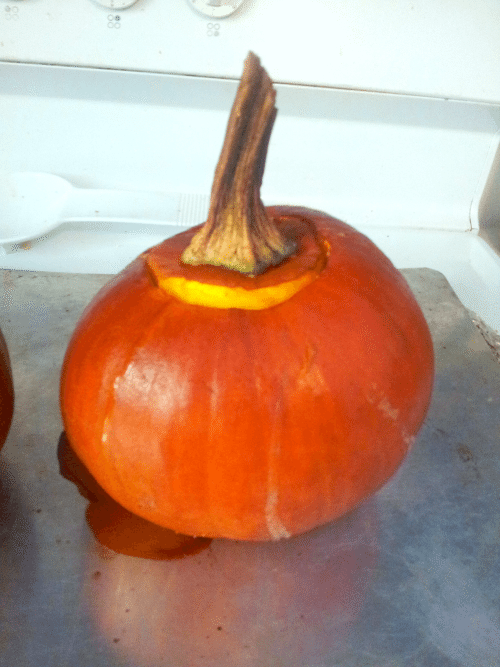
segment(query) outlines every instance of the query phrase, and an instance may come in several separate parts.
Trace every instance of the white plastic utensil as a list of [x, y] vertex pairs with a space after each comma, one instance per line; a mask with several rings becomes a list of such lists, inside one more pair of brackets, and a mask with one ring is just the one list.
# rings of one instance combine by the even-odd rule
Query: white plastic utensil
[[64, 223], [100, 222], [115, 224], [159, 225], [167, 224], [188, 226], [204, 222], [209, 202], [208, 196], [192, 194], [143, 192], [77, 188], [61, 177], [45, 173], [27, 172], [17, 172], [0, 175], [0, 244], [14, 244], [41, 237]]

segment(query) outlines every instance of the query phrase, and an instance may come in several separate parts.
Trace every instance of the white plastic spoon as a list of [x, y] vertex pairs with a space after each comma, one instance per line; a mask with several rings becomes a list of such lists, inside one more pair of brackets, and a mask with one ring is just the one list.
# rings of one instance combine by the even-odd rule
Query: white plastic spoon
[[204, 222], [208, 208], [209, 198], [204, 195], [173, 193], [159, 193], [77, 188], [61, 177], [45, 173], [27, 172], [17, 172], [0, 175], [0, 245], [20, 243], [43, 236], [64, 223], [97, 222], [115, 224], [158, 225], [167, 224], [188, 226]]

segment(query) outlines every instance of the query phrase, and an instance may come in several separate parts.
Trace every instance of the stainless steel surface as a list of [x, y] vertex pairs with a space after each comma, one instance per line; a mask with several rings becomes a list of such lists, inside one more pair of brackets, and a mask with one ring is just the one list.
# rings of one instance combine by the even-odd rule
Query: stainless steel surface
[[109, 276], [73, 275], [2, 270], [1, 323], [13, 361], [16, 401], [14, 424], [0, 457], [0, 504], [2, 512], [0, 535], [0, 666], [5, 667], [115, 667], [263, 667], [499, 667], [500, 657], [500, 365], [494, 351], [440, 273], [424, 269], [404, 271], [432, 328], [437, 364], [435, 390], [429, 416], [409, 457], [396, 476], [377, 495], [343, 520], [295, 539], [274, 544], [248, 544], [214, 540], [206, 551], [179, 560], [153, 561], [116, 554], [97, 545], [83, 516], [87, 504], [72, 484], [60, 476], [56, 451], [62, 427], [58, 409], [59, 372], [67, 341], [84, 306]]

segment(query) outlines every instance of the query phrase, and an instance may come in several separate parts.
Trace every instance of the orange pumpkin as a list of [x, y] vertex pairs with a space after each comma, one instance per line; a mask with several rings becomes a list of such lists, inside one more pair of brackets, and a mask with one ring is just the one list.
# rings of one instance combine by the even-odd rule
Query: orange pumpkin
[[59, 439], [58, 452], [60, 474], [75, 485], [82, 496], [90, 501], [85, 514], [88, 526], [99, 543], [106, 548], [122, 554], [156, 560], [168, 560], [185, 557], [208, 548], [212, 540], [208, 538], [195, 538], [177, 533], [171, 530], [150, 522], [129, 512], [110, 497], [98, 484], [75, 454], [64, 432]]
[[274, 118], [266, 76], [255, 57], [249, 56], [215, 177], [210, 213], [204, 226], [185, 231], [143, 253], [98, 293], [83, 315], [68, 346], [62, 372], [61, 405], [65, 429], [74, 450], [107, 493], [127, 509], [152, 522], [189, 535], [255, 540], [279, 539], [301, 533], [345, 514], [382, 486], [401, 464], [427, 412], [433, 383], [433, 348], [426, 321], [404, 278], [370, 240], [346, 224], [323, 213], [296, 207], [263, 207], [259, 194], [265, 150]]
[[12, 419], [14, 406], [14, 393], [12, 379], [12, 374], [9, 355], [5, 338], [0, 330], [0, 448], [2, 447], [7, 437], [10, 427]]

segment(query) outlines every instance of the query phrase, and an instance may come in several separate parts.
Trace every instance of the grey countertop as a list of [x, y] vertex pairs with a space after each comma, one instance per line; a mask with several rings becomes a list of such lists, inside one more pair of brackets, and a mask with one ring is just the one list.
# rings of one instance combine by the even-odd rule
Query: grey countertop
[[498, 339], [464, 309], [441, 274], [423, 268], [404, 272], [421, 305], [432, 332], [436, 355], [436, 381], [430, 412], [413, 449], [400, 470], [382, 490], [354, 512], [335, 523], [294, 539], [273, 544], [253, 544], [216, 540], [199, 553], [172, 560], [151, 560], [117, 553], [97, 543], [85, 519], [87, 502], [59, 471], [57, 447], [62, 428], [58, 405], [59, 373], [66, 345], [82, 310], [109, 276], [1, 271], [1, 325], [11, 352], [16, 393], [15, 416], [9, 437], [0, 456], [0, 666], [5, 667], [334, 667], [498, 667], [500, 663], [500, 372]]

